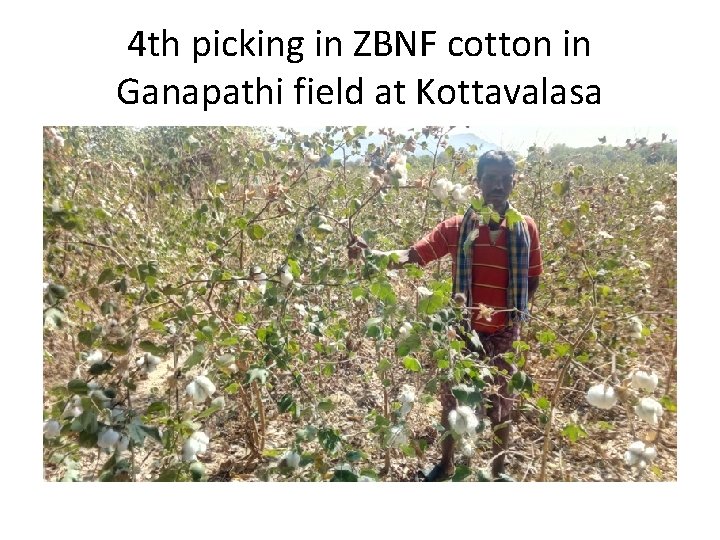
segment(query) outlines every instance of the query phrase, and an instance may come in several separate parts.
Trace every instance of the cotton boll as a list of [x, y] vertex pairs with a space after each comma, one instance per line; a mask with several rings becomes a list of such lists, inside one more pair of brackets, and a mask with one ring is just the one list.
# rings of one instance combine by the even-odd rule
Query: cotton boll
[[61, 426], [59, 422], [55, 420], [49, 420], [44, 423], [43, 431], [44, 437], [49, 438], [54, 438], [59, 436], [61, 431]]
[[618, 398], [612, 386], [602, 384], [598, 384], [591, 387], [588, 391], [586, 398], [591, 405], [606, 410], [612, 408], [617, 402]]
[[390, 428], [388, 439], [388, 445], [396, 448], [408, 444], [408, 438], [404, 430], [403, 426], [397, 425]]
[[445, 201], [453, 190], [455, 186], [445, 178], [441, 178], [437, 180], [432, 189], [433, 194], [441, 201]]
[[282, 286], [286, 288], [292, 284], [293, 280], [294, 279], [292, 273], [288, 270], [284, 270], [280, 275], [280, 281]]
[[459, 447], [462, 454], [467, 457], [471, 457], [473, 455], [475, 448], [473, 441], [467, 437], [463, 437], [460, 442]]
[[652, 216], [664, 215], [666, 211], [666, 207], [665, 204], [660, 201], [655, 201], [651, 207], [650, 212]]
[[224, 396], [220, 396], [215, 398], [211, 401], [211, 406], [216, 406], [221, 408], [225, 408], [226, 402]]
[[94, 350], [88, 354], [86, 359], [89, 364], [92, 365], [99, 364], [103, 362], [103, 354], [101, 350]]
[[432, 291], [427, 288], [423, 286], [417, 288], [417, 293], [418, 293], [420, 297], [427, 297], [433, 295]]
[[448, 420], [452, 431], [459, 435], [468, 434], [473, 435], [479, 423], [474, 411], [469, 406], [460, 406], [449, 413]]
[[66, 406], [63, 412], [62, 418], [73, 417], [78, 417], [82, 414], [83, 410], [80, 397], [76, 394]]
[[116, 451], [119, 453], [126, 451], [128, 449], [130, 440], [128, 436], [122, 434], [116, 446]]
[[194, 403], [201, 403], [214, 394], [216, 389], [215, 386], [207, 377], [201, 375], [196, 377], [193, 381], [186, 386], [186, 393], [193, 398]]
[[196, 431], [186, 441], [183, 446], [183, 461], [196, 461], [196, 454], [205, 452], [209, 443], [209, 438], [203, 431]]
[[300, 463], [301, 457], [297, 452], [293, 451], [288, 451], [283, 455], [282, 459], [285, 463], [287, 467], [294, 469], [298, 467]]
[[101, 432], [98, 436], [98, 441], [97, 443], [99, 447], [105, 449], [109, 449], [114, 448], [119, 441], [121, 434], [110, 428]]
[[634, 466], [638, 463], [639, 459], [640, 459], [638, 455], [628, 450], [629, 451], [626, 451], [624, 455], [624, 459], [625, 463], [629, 466]]
[[640, 319], [636, 316], [629, 319], [630, 329], [630, 337], [637, 339], [641, 338], [642, 336], [643, 325]]
[[648, 463], [654, 460], [657, 456], [657, 450], [653, 447], [646, 447], [642, 454], [642, 458], [648, 462]]
[[640, 390], [644, 390], [648, 392], [654, 392], [658, 384], [658, 377], [655, 373], [642, 370], [638, 370], [633, 373], [632, 377], [631, 386], [636, 389]]
[[654, 426], [658, 424], [659, 420], [662, 416], [663, 412], [662, 406], [654, 398], [645, 397], [640, 400], [639, 404], [635, 406], [635, 413], [643, 420]]
[[402, 326], [399, 328], [398, 333], [400, 338], [404, 340], [405, 339], [409, 336], [413, 329], [412, 325], [408, 322], [404, 322]]

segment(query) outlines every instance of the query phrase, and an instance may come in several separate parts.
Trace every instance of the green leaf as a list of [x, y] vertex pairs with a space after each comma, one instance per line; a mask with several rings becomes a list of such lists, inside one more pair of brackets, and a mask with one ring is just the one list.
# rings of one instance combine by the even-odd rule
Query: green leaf
[[189, 355], [184, 364], [182, 369], [187, 370], [198, 364], [203, 360], [205, 352], [204, 346], [199, 345], [194, 348], [193, 352]]
[[415, 357], [407, 356], [403, 358], [403, 366], [408, 370], [412, 372], [418, 372], [422, 370], [422, 367], [419, 361]]
[[158, 427], [153, 426], [140, 425], [140, 429], [153, 439], [157, 441], [158, 443], [162, 443], [162, 439]]
[[347, 470], [335, 470], [333, 477], [330, 481], [333, 482], [358, 482], [358, 476], [351, 471]]
[[210, 416], [221, 409], [222, 408], [218, 405], [212, 405], [207, 408], [195, 416], [195, 420], [206, 418]]
[[452, 478], [452, 482], [462, 482], [466, 478], [471, 475], [472, 472], [470, 468], [464, 465], [456, 465], [455, 473]]
[[318, 404], [318, 409], [324, 412], [329, 412], [335, 409], [335, 406], [331, 400], [327, 399], [328, 400], [321, 400]]
[[370, 288], [371, 293], [379, 299], [383, 303], [388, 306], [394, 305], [396, 302], [396, 296], [393, 289], [391, 284], [385, 281], [373, 283]]
[[374, 339], [378, 339], [382, 337], [383, 333], [383, 327], [382, 325], [383, 321], [383, 317], [378, 317], [369, 319], [366, 323], [366, 335]]
[[555, 341], [557, 337], [555, 333], [551, 331], [541, 331], [536, 334], [538, 340], [543, 344], [551, 343]]
[[562, 219], [559, 224], [559, 227], [562, 234], [568, 237], [572, 235], [576, 228], [576, 226], [574, 222], [567, 219]]
[[443, 307], [445, 303], [444, 299], [442, 295], [436, 292], [435, 291], [432, 295], [421, 298], [418, 304], [418, 311], [423, 314], [431, 315], [439, 311]]
[[506, 220], [506, 224], [508, 228], [514, 228], [515, 224], [523, 222], [522, 214], [511, 208], [509, 208], [506, 212], [505, 216]]
[[544, 396], [542, 396], [538, 398], [536, 402], [536, 406], [542, 410], [545, 411], [549, 410], [550, 406], [550, 402], [548, 398]]
[[113, 268], [105, 268], [101, 273], [98, 278], [97, 283], [99, 285], [112, 281], [115, 277], [115, 273]]
[[91, 365], [88, 371], [92, 375], [99, 375], [106, 372], [112, 371], [113, 365], [107, 362], [102, 363], [98, 363]]
[[88, 393], [88, 388], [87, 383], [81, 380], [77, 379], [73, 379], [68, 383], [67, 387], [70, 393], [83, 395]]
[[571, 422], [570, 424], [567, 424], [561, 433], [570, 440], [571, 443], [575, 443], [581, 438], [587, 437], [587, 432], [580, 426]]
[[419, 335], [413, 333], [407, 336], [408, 337], [398, 344], [397, 352], [398, 356], [405, 356], [419, 348], [421, 344], [421, 340]]
[[252, 224], [248, 230], [248, 235], [253, 241], [262, 239], [265, 236], [266, 232], [264, 228], [258, 224]]
[[165, 415], [170, 412], [170, 406], [166, 402], [162, 401], [155, 401], [149, 405], [146, 411], [146, 415], [153, 415], [158, 414]]
[[318, 430], [318, 439], [325, 450], [329, 453], [333, 453], [339, 448], [341, 440], [339, 434], [335, 430], [326, 428]]
[[288, 412], [292, 408], [295, 403], [293, 398], [290, 394], [286, 394], [281, 397], [278, 403], [279, 412], [283, 413]]
[[565, 356], [571, 349], [571, 345], [567, 343], [557, 343], [554, 348], [555, 354], [559, 357]]

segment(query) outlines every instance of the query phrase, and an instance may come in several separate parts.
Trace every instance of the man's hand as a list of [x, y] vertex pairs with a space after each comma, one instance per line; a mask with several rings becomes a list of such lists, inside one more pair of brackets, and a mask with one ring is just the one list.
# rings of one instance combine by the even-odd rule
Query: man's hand
[[361, 258], [363, 251], [369, 247], [366, 243], [362, 238], [357, 236], [353, 236], [350, 240], [347, 246], [347, 251], [349, 260], [357, 260]]

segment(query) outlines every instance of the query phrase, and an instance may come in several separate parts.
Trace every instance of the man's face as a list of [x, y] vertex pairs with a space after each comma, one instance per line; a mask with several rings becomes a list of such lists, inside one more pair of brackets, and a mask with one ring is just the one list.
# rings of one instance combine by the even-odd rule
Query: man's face
[[493, 205], [494, 210], [502, 210], [507, 202], [514, 185], [513, 178], [514, 174], [513, 170], [510, 166], [502, 164], [493, 163], [484, 167], [482, 176], [479, 180], [480, 187], [484, 201]]

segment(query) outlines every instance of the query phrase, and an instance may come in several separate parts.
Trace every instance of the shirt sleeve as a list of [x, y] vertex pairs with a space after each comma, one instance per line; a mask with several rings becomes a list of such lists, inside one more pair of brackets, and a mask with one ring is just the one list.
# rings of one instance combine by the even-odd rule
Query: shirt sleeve
[[542, 255], [539, 236], [539, 232], [536, 224], [532, 218], [526, 217], [526, 220], [531, 241], [529, 262], [528, 277], [533, 277], [541, 275], [543, 272]]
[[421, 260], [420, 265], [424, 266], [433, 261], [441, 258], [457, 248], [457, 244], [460, 216], [455, 216], [440, 223], [428, 234], [416, 243], [413, 247]]

